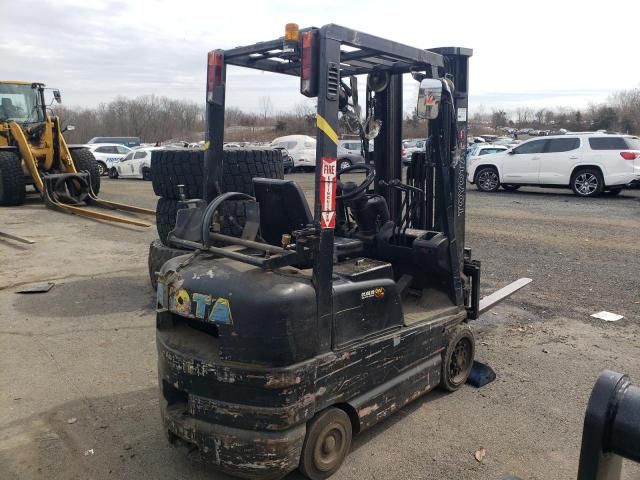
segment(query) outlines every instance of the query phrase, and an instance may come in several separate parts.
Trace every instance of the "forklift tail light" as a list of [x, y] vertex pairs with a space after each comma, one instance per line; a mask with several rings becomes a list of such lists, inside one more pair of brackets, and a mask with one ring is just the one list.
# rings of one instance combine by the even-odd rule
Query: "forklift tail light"
[[302, 33], [301, 37], [301, 53], [300, 92], [307, 97], [316, 97], [318, 93], [318, 38], [316, 30], [310, 30]]
[[207, 81], [207, 102], [213, 102], [213, 92], [215, 88], [223, 84], [222, 76], [223, 56], [222, 54], [216, 51], [210, 51], [208, 54]]
[[626, 160], [635, 160], [640, 155], [634, 152], [630, 152], [624, 151], [626, 152], [621, 152], [620, 155]]

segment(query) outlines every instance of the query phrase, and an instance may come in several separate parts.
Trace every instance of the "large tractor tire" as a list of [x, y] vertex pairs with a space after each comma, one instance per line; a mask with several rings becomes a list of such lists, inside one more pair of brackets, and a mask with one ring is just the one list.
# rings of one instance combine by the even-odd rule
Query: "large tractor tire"
[[193, 251], [173, 248], [163, 245], [160, 240], [156, 239], [151, 242], [149, 250], [148, 261], [148, 267], [151, 286], [155, 290], [157, 287], [157, 275], [164, 263], [173, 258], [182, 255], [193, 253]]
[[94, 194], [98, 195], [100, 188], [100, 169], [97, 161], [91, 151], [82, 148], [71, 150], [71, 154], [75, 167], [77, 171], [88, 171], [90, 175], [90, 183]]
[[239, 192], [254, 196], [253, 178], [284, 179], [284, 170], [282, 154], [282, 150], [272, 149], [234, 149], [225, 151], [225, 155], [223, 167], [222, 190], [225, 192]]
[[[162, 150], [153, 153], [151, 175], [154, 192], [161, 197], [175, 200], [179, 199], [177, 185], [184, 185], [184, 193], [187, 198], [203, 198], [203, 181], [204, 151], [172, 150]], [[224, 157], [221, 188], [223, 192], [237, 192], [254, 195], [253, 178], [257, 177], [283, 179], [284, 173], [282, 150], [268, 149], [248, 148], [246, 149], [230, 149], [224, 151]]]
[[153, 189], [156, 195], [163, 198], [175, 200], [179, 198], [177, 185], [184, 185], [184, 193], [187, 198], [202, 198], [203, 168], [204, 151], [174, 150], [159, 150], [153, 152], [151, 162], [151, 179]]
[[0, 205], [5, 206], [12, 206], [23, 205], [26, 193], [25, 186], [25, 180], [20, 159], [14, 152], [0, 152]]
[[[246, 220], [246, 215], [245, 206], [248, 201], [232, 201], [225, 202], [221, 205], [219, 211], [222, 216], [221, 223], [220, 233], [231, 236], [240, 237], [244, 228]], [[159, 237], [161, 241], [164, 245], [168, 245], [167, 239], [170, 232], [175, 228], [176, 220], [176, 216], [179, 209], [179, 201], [159, 197], [156, 210], [156, 224]]]

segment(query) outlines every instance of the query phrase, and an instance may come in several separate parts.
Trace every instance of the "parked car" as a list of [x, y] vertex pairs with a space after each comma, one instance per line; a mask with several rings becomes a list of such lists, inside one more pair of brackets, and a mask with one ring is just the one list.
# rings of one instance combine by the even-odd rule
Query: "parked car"
[[282, 151], [284, 173], [290, 173], [293, 169], [293, 159], [286, 149], [287, 148], [281, 147], [274, 147], [274, 148]]
[[304, 168], [314, 169], [316, 164], [316, 140], [312, 137], [305, 135], [289, 135], [274, 139], [270, 146], [274, 148], [285, 148], [293, 160], [293, 169]]
[[605, 191], [612, 195], [619, 194], [625, 186], [640, 183], [640, 137], [627, 135], [594, 133], [590, 134], [568, 134], [531, 139], [503, 152], [470, 159], [468, 166], [468, 180], [476, 185], [479, 190], [487, 192], [497, 191], [500, 186], [507, 190], [514, 190], [524, 185], [571, 188], [576, 195], [583, 197], [594, 197]]
[[402, 163], [406, 165], [410, 165], [412, 154], [415, 152], [420, 151], [424, 151], [426, 143], [424, 139], [415, 139], [411, 140], [407, 140], [403, 142]]
[[151, 180], [151, 161], [152, 151], [161, 150], [166, 147], [144, 147], [132, 151], [124, 158], [109, 170], [109, 176], [114, 179], [121, 178], [134, 178], [146, 180]]
[[86, 143], [91, 144], [101, 143], [118, 144], [123, 145], [129, 147], [135, 147], [140, 146], [140, 137], [95, 137], [90, 140]]
[[353, 165], [364, 163], [364, 158], [362, 155], [362, 146], [360, 140], [340, 140], [338, 143], [337, 155], [338, 159], [338, 169], [340, 170]]
[[106, 175], [109, 171], [112, 168], [126, 156], [133, 149], [120, 144], [108, 144], [98, 143], [96, 144], [88, 144], [84, 146], [92, 152], [98, 163], [100, 175]]
[[485, 155], [489, 155], [502, 152], [507, 150], [510, 148], [504, 145], [492, 144], [475, 144], [472, 148], [468, 149], [466, 158], [468, 163], [476, 159]]

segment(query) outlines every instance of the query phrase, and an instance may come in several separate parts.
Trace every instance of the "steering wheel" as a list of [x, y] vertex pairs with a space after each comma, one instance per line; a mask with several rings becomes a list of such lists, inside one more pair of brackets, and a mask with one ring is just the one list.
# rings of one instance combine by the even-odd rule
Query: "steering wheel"
[[340, 177], [342, 174], [357, 170], [364, 170], [367, 174], [367, 175], [363, 182], [354, 189], [341, 195], [337, 195], [335, 199], [344, 200], [354, 199], [364, 193], [368, 187], [372, 184], [375, 179], [375, 170], [373, 166], [365, 164], [358, 164], [356, 165], [352, 165], [342, 169], [337, 172], [337, 178], [340, 185], [342, 185], [340, 181]]

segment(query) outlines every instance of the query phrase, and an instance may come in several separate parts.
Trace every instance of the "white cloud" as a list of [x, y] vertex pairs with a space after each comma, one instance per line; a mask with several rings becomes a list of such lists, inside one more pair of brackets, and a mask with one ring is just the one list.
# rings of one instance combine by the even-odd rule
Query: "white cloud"
[[[555, 1], [519, 2], [493, 1], [420, 4], [412, 1], [358, 0], [336, 2], [264, 1], [159, 0], [115, 1], [60, 0], [54, 1], [20, 0], [0, 16], [0, 54], [5, 78], [40, 80], [63, 89], [66, 104], [92, 106], [121, 95], [153, 94], [204, 101], [206, 51], [216, 48], [226, 48], [281, 37], [286, 22], [295, 21], [302, 26], [336, 23], [424, 48], [452, 45], [474, 48], [470, 72], [471, 104], [511, 108], [524, 103], [529, 106], [581, 106], [604, 99], [611, 91], [637, 86], [640, 81], [640, 67], [635, 57], [638, 31], [625, 24], [626, 19], [639, 18], [640, 4], [619, 0], [608, 1], [606, 8]], [[270, 95], [277, 109], [286, 110], [304, 99], [297, 92], [297, 79], [229, 70], [228, 103], [247, 109], [258, 109], [259, 96]], [[407, 82], [404, 95], [407, 108], [413, 100], [413, 85]]]

